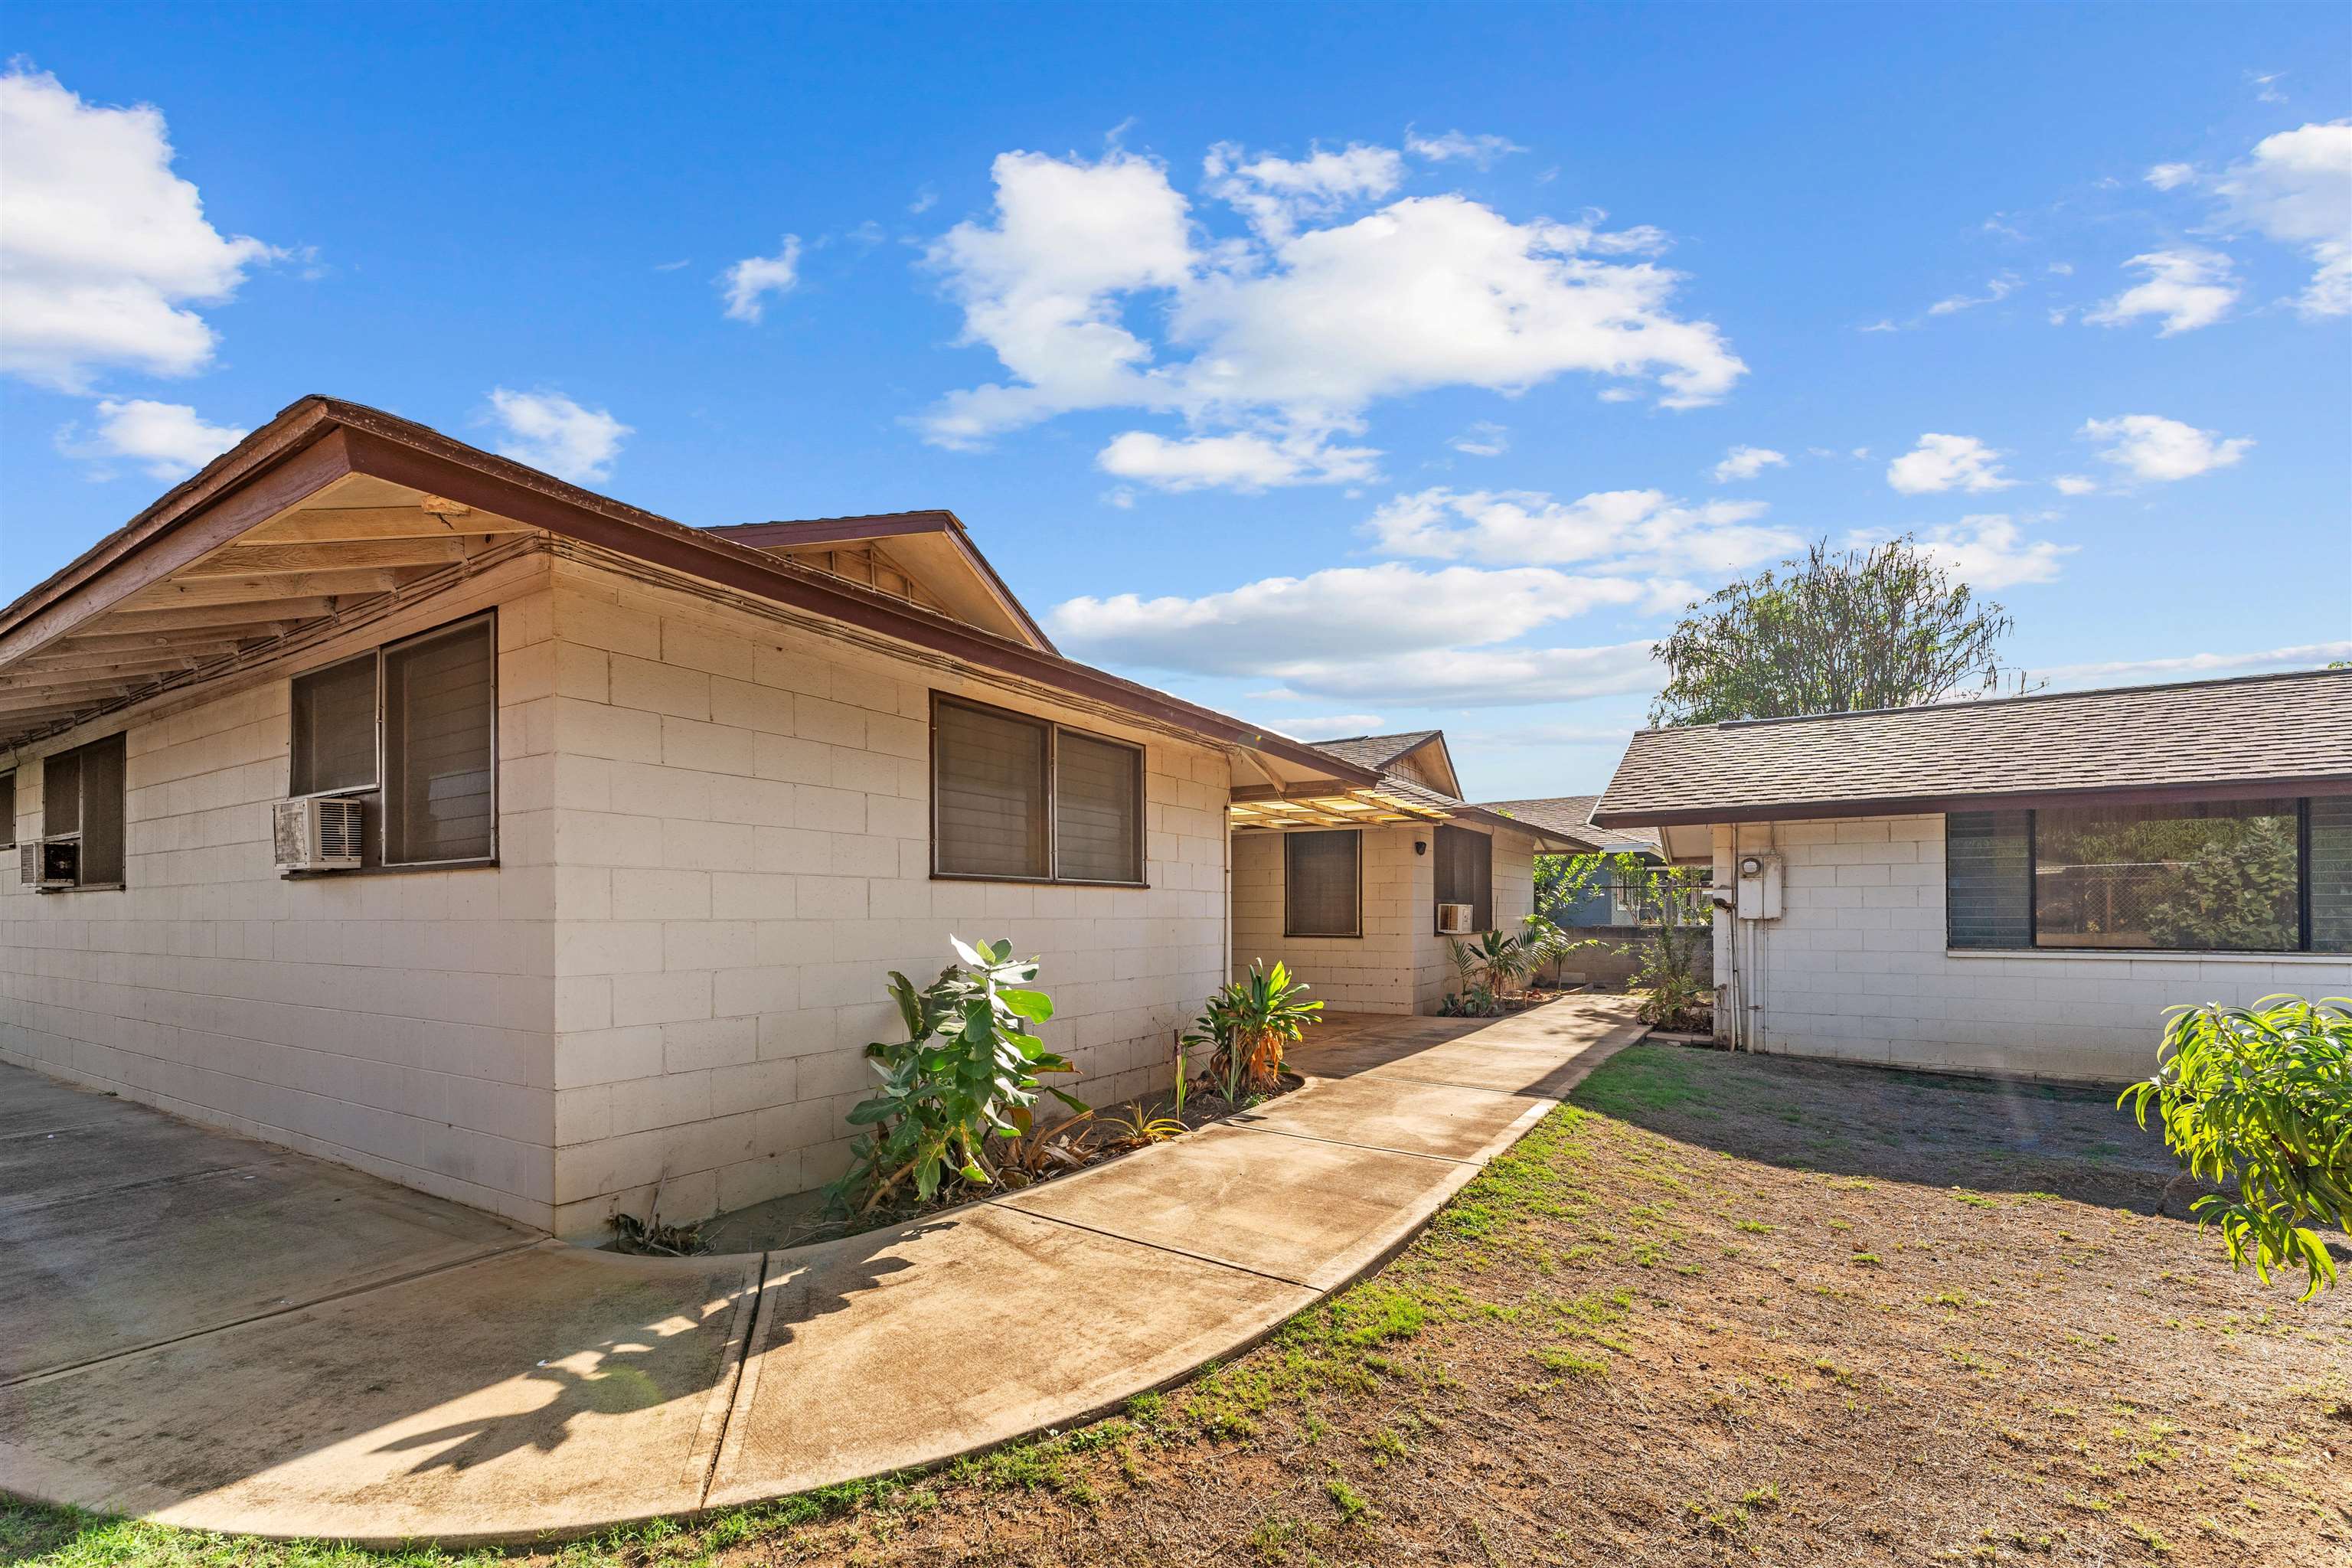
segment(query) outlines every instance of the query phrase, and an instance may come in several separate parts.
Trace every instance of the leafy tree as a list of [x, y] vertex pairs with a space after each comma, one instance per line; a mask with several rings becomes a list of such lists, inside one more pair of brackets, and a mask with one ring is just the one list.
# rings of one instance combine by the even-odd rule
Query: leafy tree
[[2171, 1008], [2156, 1073], [2123, 1093], [2144, 1127], [2151, 1102], [2160, 1110], [2164, 1136], [2189, 1173], [2235, 1193], [2208, 1194], [2190, 1205], [2202, 1226], [2218, 1225], [2233, 1268], [2252, 1266], [2267, 1284], [2273, 1269], [2303, 1268], [2308, 1278], [2304, 1300], [2336, 1282], [2336, 1268], [2318, 1227], [2352, 1234], [2352, 1001], [2274, 994], [2248, 1008], [2210, 1005]]
[[1972, 687], [1991, 691], [2000, 682], [1997, 646], [2014, 625], [1999, 605], [1979, 600], [1907, 535], [1864, 551], [1832, 552], [1825, 540], [1812, 544], [1804, 561], [1789, 561], [1696, 603], [1654, 652], [1671, 677], [1650, 710], [1653, 725], [1683, 725], [1911, 706], [1937, 700]]

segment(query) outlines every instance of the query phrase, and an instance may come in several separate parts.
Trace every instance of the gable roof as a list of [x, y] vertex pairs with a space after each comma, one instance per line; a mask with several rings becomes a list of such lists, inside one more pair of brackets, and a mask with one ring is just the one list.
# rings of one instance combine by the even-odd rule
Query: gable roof
[[1560, 839], [1578, 843], [1583, 853], [1645, 852], [1663, 855], [1660, 835], [1654, 830], [1632, 826], [1603, 828], [1593, 826], [1590, 818], [1601, 796], [1590, 795], [1484, 803], [1481, 808], [1541, 828]]
[[887, 576], [901, 576], [913, 590], [907, 596], [986, 629], [1055, 652], [1045, 632], [972, 542], [961, 520], [945, 508], [885, 514], [715, 526], [702, 531], [807, 564], [865, 585], [884, 589]]
[[0, 612], [0, 748], [62, 732], [95, 716], [230, 674], [333, 635], [334, 629], [517, 552], [554, 548], [605, 552], [840, 625], [845, 635], [908, 646], [940, 663], [1024, 682], [1165, 729], [1232, 747], [1287, 776], [1370, 785], [1378, 774], [1233, 718], [1066, 658], [1024, 637], [1000, 634], [835, 574], [632, 507], [366, 405], [314, 395], [303, 397]]
[[1432, 729], [1388, 735], [1352, 737], [1308, 743], [1343, 760], [1380, 770], [1385, 776], [1401, 776], [1448, 798], [1457, 798], [1464, 793], [1442, 730]]
[[2195, 682], [2032, 695], [1896, 710], [1643, 731], [1636, 734], [1592, 817], [1601, 826], [1896, 814], [2055, 804], [2083, 796], [2154, 800], [2198, 795], [2326, 793], [2352, 790], [2352, 669], [2306, 671]]

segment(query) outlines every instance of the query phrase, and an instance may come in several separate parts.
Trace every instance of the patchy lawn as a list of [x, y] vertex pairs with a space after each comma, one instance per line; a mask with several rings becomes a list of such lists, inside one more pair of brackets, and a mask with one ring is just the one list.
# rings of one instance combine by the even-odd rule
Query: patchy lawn
[[[923, 1476], [871, 1482], [705, 1521], [489, 1561], [560, 1563], [1070, 1564], [2132, 1563], [2338, 1564], [2352, 1557], [2352, 1284], [2313, 1306], [2227, 1269], [2215, 1239], [2154, 1211], [2173, 1166], [2105, 1097], [1649, 1046], [1625, 1052], [1439, 1215], [1427, 1234], [1381, 1274], [1290, 1324], [1260, 1350], [1103, 1423]], [[237, 1542], [28, 1509], [0, 1509], [0, 1557], [57, 1565], [450, 1563]]]

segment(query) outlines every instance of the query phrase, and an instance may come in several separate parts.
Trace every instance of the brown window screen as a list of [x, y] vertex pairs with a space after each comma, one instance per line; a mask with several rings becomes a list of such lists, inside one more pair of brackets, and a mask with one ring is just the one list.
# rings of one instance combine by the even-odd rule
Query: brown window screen
[[1472, 908], [1473, 931], [1484, 931], [1493, 928], [1491, 837], [1471, 830], [1441, 826], [1435, 827], [1435, 903], [1468, 903]]
[[0, 847], [13, 847], [16, 840], [16, 775], [13, 773], [0, 775]]
[[1062, 730], [1056, 739], [1055, 796], [1055, 875], [1058, 879], [1106, 882], [1141, 882], [1139, 814], [1141, 753], [1134, 748]]
[[43, 835], [77, 837], [79, 844], [77, 879], [83, 886], [121, 884], [125, 874], [125, 739], [121, 733], [47, 759], [43, 765]]
[[1289, 936], [1360, 936], [1360, 830], [1347, 829], [1318, 832], [1292, 832], [1282, 835], [1285, 847], [1285, 935]]
[[1049, 875], [1046, 795], [1047, 725], [1011, 715], [943, 700], [936, 705], [934, 870], [946, 874], [1045, 879]]
[[371, 654], [296, 679], [292, 684], [292, 754], [289, 794], [299, 795], [372, 787], [377, 784], [376, 731], [377, 656]]
[[386, 649], [383, 656], [386, 772], [383, 819], [385, 864], [488, 858], [493, 851], [494, 689], [495, 647], [492, 623], [481, 620], [445, 634]]

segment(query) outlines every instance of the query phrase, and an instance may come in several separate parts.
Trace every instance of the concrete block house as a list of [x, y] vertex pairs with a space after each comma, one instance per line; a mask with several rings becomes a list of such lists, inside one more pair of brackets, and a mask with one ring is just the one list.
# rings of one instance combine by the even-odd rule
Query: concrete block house
[[882, 987], [887, 968], [927, 977], [950, 959], [950, 932], [1040, 954], [1060, 1011], [1047, 1031], [1101, 1102], [1166, 1083], [1175, 1033], [1223, 979], [1237, 947], [1227, 891], [1234, 782], [1384, 812], [1382, 773], [1062, 658], [947, 512], [698, 530], [665, 521], [367, 407], [305, 398], [0, 614], [0, 829], [15, 841], [0, 887], [0, 1059], [332, 1159], [564, 1236], [594, 1238], [615, 1209], [690, 1217], [821, 1184], [845, 1161], [845, 1112], [871, 1081], [860, 1047], [898, 1026]]
[[1512, 930], [1533, 910], [1535, 855], [1583, 852], [1585, 841], [1554, 826], [1466, 802], [1441, 731], [1322, 741], [1313, 747], [1339, 767], [1374, 770], [1378, 786], [1351, 794], [1280, 786], [1272, 779], [1236, 784], [1233, 806], [1233, 965], [1238, 974], [1257, 960], [1280, 961], [1312, 980], [1316, 994], [1336, 1010], [1411, 1015], [1434, 1013], [1444, 993], [1458, 986], [1442, 923], [1448, 905], [1465, 908], [1457, 921], [1465, 931]]
[[1713, 865], [1717, 1032], [1747, 1048], [1924, 1068], [2103, 1082], [2130, 1081], [2152, 1071], [2163, 1009], [2177, 1004], [2248, 1004], [2271, 994], [2352, 996], [2352, 670], [2336, 669], [1645, 731], [1637, 735], [1592, 816], [1603, 827], [1658, 827], [1674, 859]]

